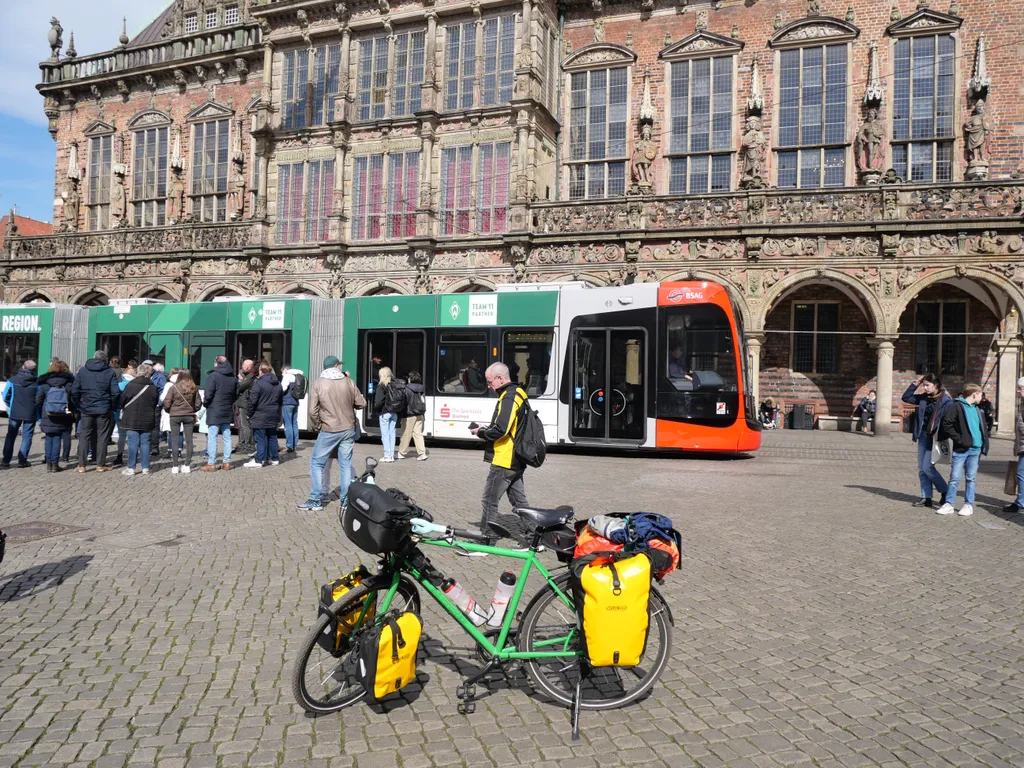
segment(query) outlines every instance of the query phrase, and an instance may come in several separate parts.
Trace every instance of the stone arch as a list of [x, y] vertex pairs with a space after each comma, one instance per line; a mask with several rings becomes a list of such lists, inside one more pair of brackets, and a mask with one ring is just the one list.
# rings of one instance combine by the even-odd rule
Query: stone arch
[[[1009, 300], [1016, 308], [1019, 316], [1024, 316], [1024, 293], [1019, 285], [999, 274], [975, 267], [959, 266], [955, 268], [941, 269], [924, 276], [918, 280], [898, 299], [888, 320], [886, 330], [889, 335], [898, 335], [901, 316], [913, 300], [929, 287], [944, 282], [957, 281], [965, 279], [977, 281], [983, 285], [995, 286], [1004, 292]], [[999, 312], [994, 312], [999, 319]]]
[[559, 283], [566, 282], [582, 282], [587, 284], [592, 287], [607, 287], [613, 284], [607, 277], [588, 272], [585, 273], [561, 275], [549, 281]]
[[380, 279], [367, 282], [366, 284], [356, 291], [354, 295], [359, 296], [392, 295], [410, 295], [404, 286], [393, 280]]
[[88, 306], [103, 306], [109, 304], [111, 297], [94, 286], [90, 286], [81, 290], [70, 298], [70, 304]]
[[846, 273], [830, 269], [810, 269], [797, 272], [782, 279], [770, 289], [766, 291], [760, 308], [754, 320], [753, 330], [763, 331], [768, 315], [779, 300], [789, 293], [796, 289], [816, 284], [837, 288], [849, 297], [862, 311], [876, 333], [884, 332], [888, 325], [885, 314], [877, 297], [860, 281]]
[[136, 293], [136, 298], [143, 298], [162, 299], [170, 301], [176, 301], [179, 299], [172, 290], [166, 285], [154, 283], [145, 286]]
[[316, 286], [304, 281], [297, 281], [286, 284], [274, 293], [299, 295], [304, 294], [311, 294], [320, 297], [326, 297], [326, 293]]
[[491, 292], [496, 290], [496, 285], [492, 280], [475, 276], [458, 280], [447, 287], [444, 292], [451, 293], [463, 293], [486, 292]]
[[31, 289], [24, 293], [19, 298], [15, 299], [14, 303], [30, 303], [40, 301], [47, 303], [56, 303], [54, 299], [49, 297], [41, 291], [35, 289]]
[[706, 280], [723, 286], [727, 292], [740, 313], [743, 329], [749, 332], [753, 329], [751, 312], [742, 289], [719, 274], [708, 271], [693, 269], [686, 269], [671, 274], [662, 278], [659, 282], [667, 282], [697, 280]]
[[220, 296], [246, 296], [248, 292], [242, 287], [235, 284], [225, 283], [210, 286], [197, 297], [196, 301], [203, 302], [210, 301]]

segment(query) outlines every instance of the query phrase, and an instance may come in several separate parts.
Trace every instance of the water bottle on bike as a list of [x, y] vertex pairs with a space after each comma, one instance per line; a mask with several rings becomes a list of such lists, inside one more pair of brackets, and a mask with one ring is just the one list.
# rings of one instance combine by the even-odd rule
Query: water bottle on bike
[[486, 625], [491, 628], [500, 628], [510, 599], [514, 592], [517, 579], [515, 574], [510, 571], [505, 571], [500, 577], [491, 602], [491, 606]]
[[447, 578], [441, 583], [441, 590], [470, 620], [476, 626], [481, 626], [487, 619], [487, 615], [480, 610], [475, 601], [459, 583], [453, 579]]

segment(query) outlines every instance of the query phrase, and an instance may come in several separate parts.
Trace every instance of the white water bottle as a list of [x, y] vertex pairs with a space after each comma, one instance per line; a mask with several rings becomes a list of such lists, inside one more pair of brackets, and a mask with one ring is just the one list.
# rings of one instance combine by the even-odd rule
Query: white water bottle
[[487, 617], [478, 608], [475, 601], [457, 581], [449, 578], [442, 582], [441, 588], [444, 593], [470, 620], [476, 626], [480, 626], [486, 621]]
[[515, 574], [510, 571], [506, 571], [500, 577], [491, 602], [491, 606], [487, 621], [488, 627], [497, 628], [501, 626], [510, 599], [514, 592], [517, 579]]

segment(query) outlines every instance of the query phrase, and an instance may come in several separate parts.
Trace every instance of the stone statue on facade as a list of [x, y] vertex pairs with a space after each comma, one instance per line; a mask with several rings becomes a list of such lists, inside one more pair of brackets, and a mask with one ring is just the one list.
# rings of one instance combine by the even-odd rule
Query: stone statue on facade
[[61, 48], [63, 44], [62, 37], [63, 29], [59, 21], [56, 17], [51, 17], [50, 22], [51, 26], [47, 36], [49, 45], [51, 50], [51, 60], [55, 61], [59, 60]]
[[231, 220], [236, 220], [242, 217], [244, 212], [244, 207], [246, 184], [244, 169], [244, 164], [240, 157], [236, 156], [233, 160], [231, 165], [232, 167], [228, 205]]
[[178, 224], [182, 222], [184, 217], [184, 208], [185, 182], [183, 177], [182, 168], [172, 166], [171, 177], [168, 199], [168, 209], [167, 218], [169, 224]]
[[122, 166], [115, 168], [112, 177], [110, 196], [110, 224], [111, 228], [127, 226], [126, 211], [125, 170]]
[[866, 121], [859, 129], [855, 143], [855, 155], [857, 167], [865, 184], [872, 184], [878, 183], [882, 174], [882, 167], [884, 163], [884, 129], [876, 108], [868, 108]]
[[658, 153], [658, 147], [657, 142], [653, 140], [652, 135], [653, 128], [649, 122], [644, 122], [640, 128], [640, 138], [637, 142], [632, 153], [631, 172], [631, 177], [635, 190], [640, 193], [649, 193], [653, 189], [654, 177], [653, 165]]
[[966, 178], [970, 180], [983, 180], [987, 178], [989, 150], [988, 144], [994, 127], [985, 113], [985, 100], [978, 100], [974, 107], [973, 113], [964, 123], [963, 128], [965, 136], [965, 158], [968, 162]]
[[766, 138], [762, 128], [761, 117], [752, 114], [746, 121], [746, 126], [741, 141], [742, 170], [741, 187], [745, 189], [752, 188], [756, 189], [763, 187], [762, 174], [764, 149], [766, 144]]
[[80, 202], [80, 198], [77, 179], [69, 178], [66, 183], [62, 196], [63, 203], [61, 231], [68, 232], [78, 232]]

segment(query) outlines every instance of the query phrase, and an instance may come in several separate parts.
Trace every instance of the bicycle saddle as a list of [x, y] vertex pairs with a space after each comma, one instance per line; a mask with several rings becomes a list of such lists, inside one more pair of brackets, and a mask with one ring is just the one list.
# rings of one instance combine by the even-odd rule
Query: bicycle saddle
[[565, 505], [552, 509], [518, 508], [514, 510], [526, 526], [541, 530], [551, 528], [568, 522], [574, 518], [574, 510], [572, 506]]

